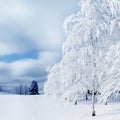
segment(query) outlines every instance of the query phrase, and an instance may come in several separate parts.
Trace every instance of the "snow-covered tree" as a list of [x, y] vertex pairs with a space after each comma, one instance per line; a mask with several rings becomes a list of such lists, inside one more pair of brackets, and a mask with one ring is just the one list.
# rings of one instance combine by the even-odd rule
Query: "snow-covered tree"
[[119, 39], [120, 29], [119, 31], [120, 25], [120, 1], [118, 0], [80, 0], [80, 4], [79, 2], [80, 8], [77, 14], [73, 14], [65, 19], [64, 25], [66, 36], [67, 38], [63, 45], [62, 49], [63, 53], [63, 57], [61, 61], [57, 64], [51, 68], [50, 73], [48, 76], [48, 80], [45, 86], [45, 91], [46, 93], [55, 95], [60, 96], [64, 98], [66, 98], [72, 101], [78, 101], [81, 99], [85, 98], [85, 97], [87, 90], [91, 90], [93, 95], [93, 109], [94, 107], [94, 92], [96, 92], [100, 90], [104, 80], [102, 78], [103, 74], [106, 74], [106, 71], [103, 72], [101, 64], [102, 65], [103, 65], [106, 55], [109, 51], [109, 47], [114, 44], [115, 45], [120, 41]]
[[14, 93], [22, 95], [28, 95], [29, 93], [29, 88], [26, 84], [24, 85], [21, 84], [21, 85], [15, 87], [15, 90], [13, 90]]
[[16, 94], [20, 94], [20, 95], [24, 94], [23, 91], [24, 87], [23, 89], [23, 85], [20, 85], [15, 88], [15, 92]]

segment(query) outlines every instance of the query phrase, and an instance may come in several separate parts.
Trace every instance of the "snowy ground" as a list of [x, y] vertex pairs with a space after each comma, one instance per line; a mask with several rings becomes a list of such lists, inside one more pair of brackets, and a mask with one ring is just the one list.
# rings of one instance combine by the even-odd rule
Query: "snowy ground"
[[83, 102], [76, 106], [70, 103], [66, 103], [62, 101], [53, 99], [53, 98], [44, 95], [42, 96], [27, 96], [9, 95], [0, 95], [0, 116], [1, 120], [120, 120], [120, 103], [108, 104], [107, 106], [103, 105], [96, 105], [96, 112], [97, 116], [95, 117], [91, 117], [91, 104], [89, 103], [83, 103]]

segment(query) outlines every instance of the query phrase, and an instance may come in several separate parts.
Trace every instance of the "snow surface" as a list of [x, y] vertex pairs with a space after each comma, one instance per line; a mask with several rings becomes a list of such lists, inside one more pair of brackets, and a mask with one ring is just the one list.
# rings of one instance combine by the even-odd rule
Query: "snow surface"
[[77, 105], [77, 106], [67, 102], [61, 100], [57, 100], [53, 98], [50, 96], [40, 95], [42, 96], [33, 96], [7, 95], [0, 95], [0, 119], [3, 120], [120, 120], [120, 103], [114, 103], [106, 105], [106, 106], [102, 104], [97, 104], [96, 107], [96, 112], [97, 116], [96, 117], [92, 117], [91, 114], [91, 106], [90, 102], [82, 102]]

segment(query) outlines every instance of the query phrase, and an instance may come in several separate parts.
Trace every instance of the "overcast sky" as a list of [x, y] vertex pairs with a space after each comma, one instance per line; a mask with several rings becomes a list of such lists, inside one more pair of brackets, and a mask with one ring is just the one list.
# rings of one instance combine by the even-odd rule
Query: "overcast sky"
[[47, 67], [48, 67], [54, 64], [60, 60], [62, 55], [61, 52], [61, 46], [64, 41], [65, 41], [65, 37], [63, 27], [63, 22], [65, 18], [73, 13], [77, 12], [78, 8], [78, 1], [80, 0], [1, 0], [0, 3], [0, 83], [4, 83], [4, 84], [16, 82], [17, 80], [22, 81], [31, 80], [36, 79], [34, 80], [39, 80], [43, 79], [46, 75], [45, 71]]

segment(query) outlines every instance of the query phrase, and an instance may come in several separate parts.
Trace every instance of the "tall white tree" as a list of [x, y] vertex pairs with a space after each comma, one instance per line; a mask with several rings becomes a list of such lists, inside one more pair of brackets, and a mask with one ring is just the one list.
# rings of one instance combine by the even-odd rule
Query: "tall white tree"
[[101, 60], [105, 60], [105, 58], [110, 46], [119, 42], [119, 31], [120, 1], [118, 0], [80, 0], [80, 4], [79, 2], [80, 8], [77, 14], [73, 14], [65, 19], [64, 25], [65, 31], [67, 38], [63, 45], [62, 49], [63, 53], [63, 57], [61, 61], [57, 64], [51, 68], [50, 73], [48, 76], [48, 80], [45, 86], [45, 91], [46, 93], [55, 95], [63, 97], [73, 101], [79, 100], [84, 98], [85, 97], [87, 89], [92, 90], [92, 96], [93, 94], [92, 101], [93, 111], [92, 115], [95, 116], [94, 101], [95, 98], [94, 93], [95, 91], [99, 91], [103, 82], [102, 77], [105, 72], [103, 73], [101, 64], [105, 63]]

